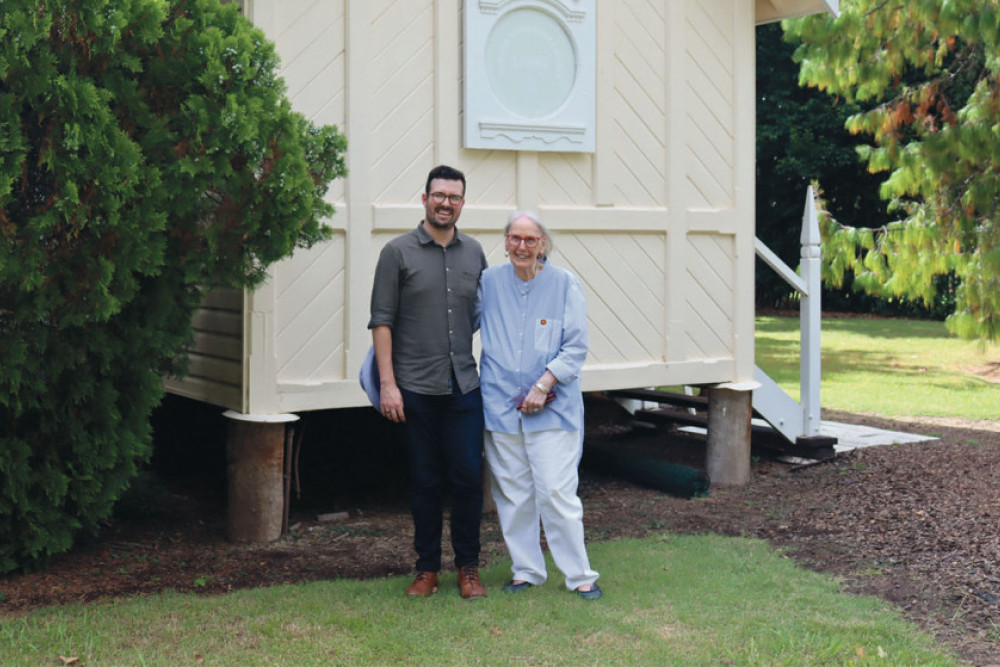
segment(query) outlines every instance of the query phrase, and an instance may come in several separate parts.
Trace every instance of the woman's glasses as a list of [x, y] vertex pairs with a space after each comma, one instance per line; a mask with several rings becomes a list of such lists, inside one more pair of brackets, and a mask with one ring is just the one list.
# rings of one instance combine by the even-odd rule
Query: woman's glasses
[[464, 196], [455, 194], [449, 195], [442, 192], [434, 192], [429, 194], [429, 197], [435, 202], [440, 204], [447, 200], [451, 205], [457, 206], [464, 202]]
[[528, 248], [535, 248], [538, 244], [542, 237], [540, 236], [524, 236], [512, 234], [507, 234], [506, 237], [507, 243], [512, 247], [516, 247], [523, 243]]

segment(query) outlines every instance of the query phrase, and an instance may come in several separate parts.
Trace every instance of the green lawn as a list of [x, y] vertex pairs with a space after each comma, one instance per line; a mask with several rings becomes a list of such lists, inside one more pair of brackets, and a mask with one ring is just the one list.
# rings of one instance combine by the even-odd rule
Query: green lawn
[[[821, 401], [822, 407], [841, 411], [874, 413], [884, 416], [943, 416], [995, 420], [1000, 416], [1000, 385], [993, 384], [974, 374], [973, 370], [992, 364], [1000, 364], [1000, 346], [983, 346], [948, 336], [943, 323], [901, 319], [827, 318], [822, 321], [822, 370]], [[755, 339], [757, 364], [793, 397], [799, 397], [799, 323], [796, 317], [759, 317]]]
[[511, 596], [498, 591], [509, 574], [509, 563], [498, 564], [482, 573], [491, 595], [483, 600], [463, 601], [458, 597], [453, 574], [443, 575], [442, 592], [428, 599], [409, 599], [401, 594], [408, 580], [339, 581], [241, 591], [217, 597], [174, 594], [44, 610], [0, 619], [0, 665], [61, 664], [60, 657], [80, 659], [82, 665], [501, 665], [951, 665], [960, 664], [880, 599], [843, 594], [832, 578], [803, 570], [761, 541], [713, 536], [663, 536], [591, 545], [591, 558], [607, 594], [601, 601], [587, 602], [566, 591], [557, 576], [541, 587]]

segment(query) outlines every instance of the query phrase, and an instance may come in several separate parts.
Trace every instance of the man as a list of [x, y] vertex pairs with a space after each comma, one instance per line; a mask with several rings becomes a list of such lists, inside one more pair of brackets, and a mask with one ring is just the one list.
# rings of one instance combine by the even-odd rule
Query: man
[[381, 414], [403, 426], [409, 462], [417, 576], [405, 594], [424, 598], [438, 591], [445, 488], [451, 486], [451, 537], [461, 596], [466, 599], [487, 596], [478, 574], [482, 504], [482, 451], [484, 422], [478, 376], [472, 350], [478, 280], [487, 263], [480, 243], [458, 231], [456, 225], [464, 204], [465, 176], [458, 170], [442, 165], [430, 171], [422, 198], [426, 215], [416, 229], [392, 240], [383, 248], [376, 269], [372, 294], [370, 324], [381, 385]]

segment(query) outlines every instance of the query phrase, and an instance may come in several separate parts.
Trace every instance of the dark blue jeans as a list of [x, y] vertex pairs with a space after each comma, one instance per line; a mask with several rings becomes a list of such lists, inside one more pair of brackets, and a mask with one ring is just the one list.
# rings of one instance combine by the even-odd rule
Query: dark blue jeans
[[405, 418], [404, 431], [409, 460], [411, 508], [414, 524], [414, 546], [418, 557], [415, 568], [419, 571], [440, 571], [443, 516], [446, 493], [450, 486], [451, 504], [450, 527], [456, 568], [471, 565], [478, 565], [480, 550], [480, 527], [483, 499], [483, 438], [484, 422], [480, 389], [462, 395], [455, 381], [452, 395], [423, 395], [401, 388]]

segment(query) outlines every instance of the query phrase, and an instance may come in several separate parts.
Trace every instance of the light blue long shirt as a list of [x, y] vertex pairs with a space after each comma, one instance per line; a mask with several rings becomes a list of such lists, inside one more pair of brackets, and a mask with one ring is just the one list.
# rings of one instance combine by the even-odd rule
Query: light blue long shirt
[[[565, 269], [547, 263], [530, 284], [517, 278], [511, 264], [492, 267], [482, 273], [479, 286], [479, 297], [482, 310], [480, 328], [482, 351], [480, 370], [486, 430], [511, 434], [549, 430], [583, 430], [584, 410], [579, 376], [585, 360], [588, 346], [585, 301], [583, 290], [577, 277]], [[535, 383], [542, 377], [547, 368], [559, 381], [552, 387], [556, 398], [537, 414], [524, 414], [515, 408]]]

